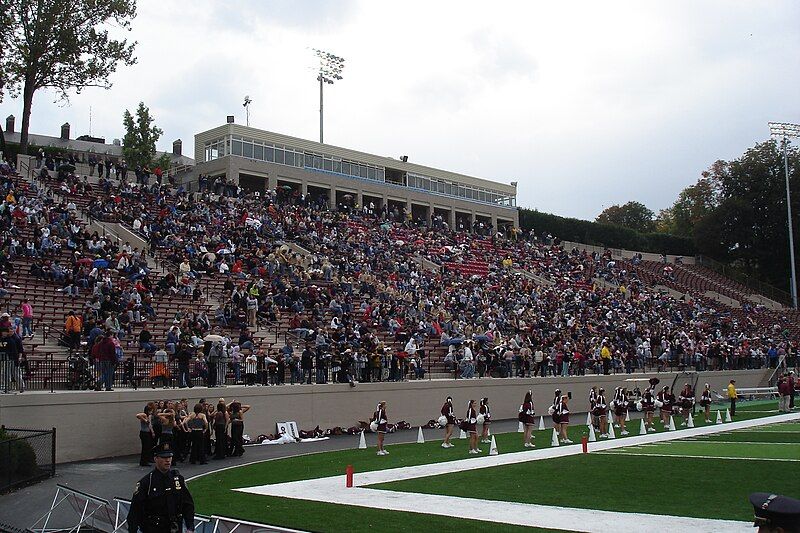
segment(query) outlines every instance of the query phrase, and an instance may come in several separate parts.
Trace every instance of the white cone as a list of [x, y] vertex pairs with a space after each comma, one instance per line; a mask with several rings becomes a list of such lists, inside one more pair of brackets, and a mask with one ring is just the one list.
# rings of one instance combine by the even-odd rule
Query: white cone
[[467, 435], [465, 431], [464, 430], [460, 430], [459, 439], [466, 439], [467, 437]]
[[721, 414], [721, 413], [718, 409], [716, 419], [716, 424], [722, 424], [723, 422]]
[[608, 438], [611, 439], [616, 439], [615, 431], [614, 428], [613, 424], [609, 424], [608, 427]]
[[587, 412], [587, 420], [586, 425], [592, 425], [592, 420], [591, 413], [589, 412]]
[[551, 446], [558, 446], [560, 445], [558, 437], [558, 435], [556, 432], [556, 431], [554, 427], [552, 435]]
[[517, 432], [524, 432], [523, 424], [521, 420], [518, 425], [518, 428]]
[[725, 422], [732, 422], [731, 414], [729, 409], [726, 409]]
[[491, 441], [489, 452], [489, 456], [498, 455], [498, 452], [499, 454], [496, 443], [495, 438], [496, 437], [492, 436]]
[[543, 416], [540, 416], [539, 426], [538, 429], [540, 430], [544, 430], [545, 428], [544, 419], [543, 421]]
[[365, 449], [367, 448], [364, 431], [362, 431], [360, 435], [360, 439], [358, 447], [358, 449]]
[[425, 443], [422, 427], [420, 426], [419, 428], [417, 440], [417, 443]]
[[589, 431], [588, 442], [596, 442], [596, 435], [594, 429], [592, 425], [588, 425]]
[[640, 435], [646, 435], [647, 433], [647, 427], [646, 427], [644, 419], [641, 419], [640, 424]]
[[626, 410], [626, 412], [625, 421], [627, 422], [631, 420], [630, 416], [629, 411]]
[[695, 427], [691, 413], [690, 412], [687, 423], [687, 428], [693, 428]]
[[675, 431], [676, 429], [672, 415], [670, 415], [669, 424], [668, 429], [671, 431]]
[[487, 436], [492, 436], [491, 430], [489, 426], [487, 429]]

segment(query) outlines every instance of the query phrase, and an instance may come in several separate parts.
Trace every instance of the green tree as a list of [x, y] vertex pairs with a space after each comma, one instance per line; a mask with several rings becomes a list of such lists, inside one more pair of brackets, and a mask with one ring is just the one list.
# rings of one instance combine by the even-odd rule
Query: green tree
[[[9, 81], [8, 76], [9, 69], [8, 64], [8, 55], [6, 51], [8, 47], [11, 33], [10, 0], [0, 0], [0, 103], [2, 103], [6, 86]], [[2, 124], [0, 124], [0, 155], [6, 155], [6, 148]]]
[[704, 172], [696, 184], [686, 187], [679, 195], [678, 199], [670, 208], [659, 213], [657, 227], [667, 227], [669, 233], [682, 236], [692, 236], [696, 225], [705, 218], [719, 205], [720, 197], [720, 185], [714, 177], [725, 170], [723, 168], [727, 163], [723, 161], [717, 161], [710, 170]]
[[110, 24], [129, 31], [131, 20], [136, 16], [136, 0], [3, 0], [8, 23], [5, 32], [3, 68], [7, 88], [16, 96], [22, 85], [23, 107], [20, 146], [20, 152], [27, 151], [30, 117], [34, 95], [41, 88], [53, 88], [61, 99], [68, 100], [69, 91], [74, 90], [79, 93], [86, 87], [111, 88], [110, 78], [120, 62], [130, 66], [136, 62], [133, 54], [136, 43], [111, 38], [105, 26]]
[[[164, 163], [163, 157], [156, 161], [156, 144], [164, 132], [153, 124], [154, 119], [151, 115], [149, 108], [141, 101], [136, 111], [135, 118], [127, 109], [124, 114], [123, 121], [125, 132], [123, 140], [123, 154], [129, 166], [154, 168]], [[168, 168], [168, 156], [167, 159], [167, 167], [162, 169]]]
[[655, 230], [654, 213], [644, 205], [639, 202], [631, 201], [621, 205], [615, 205], [607, 208], [597, 216], [596, 222], [604, 224], [610, 224], [620, 226], [641, 232], [650, 232]]

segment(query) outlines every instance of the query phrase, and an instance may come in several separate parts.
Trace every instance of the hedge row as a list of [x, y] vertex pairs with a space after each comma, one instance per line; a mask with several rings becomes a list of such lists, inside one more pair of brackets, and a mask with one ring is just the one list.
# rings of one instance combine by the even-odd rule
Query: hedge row
[[525, 230], [534, 229], [537, 235], [548, 233], [562, 240], [572, 241], [591, 245], [625, 249], [635, 251], [690, 256], [694, 256], [696, 252], [692, 239], [661, 233], [641, 233], [623, 227], [564, 217], [527, 209], [520, 209], [519, 216], [521, 228]]

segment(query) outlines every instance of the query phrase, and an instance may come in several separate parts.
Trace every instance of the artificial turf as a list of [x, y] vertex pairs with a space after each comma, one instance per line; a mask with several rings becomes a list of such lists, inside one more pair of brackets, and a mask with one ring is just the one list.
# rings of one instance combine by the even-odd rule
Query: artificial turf
[[[214, 514], [264, 523], [312, 531], [361, 531], [378, 528], [394, 531], [414, 531], [432, 527], [442, 531], [486, 530], [501, 531], [551, 531], [460, 519], [455, 509], [453, 518], [272, 497], [236, 492], [230, 489], [339, 475], [343, 475], [346, 465], [353, 465], [356, 473], [360, 472], [435, 463], [468, 458], [468, 445], [466, 440], [455, 439], [456, 448], [442, 449], [439, 441], [422, 444], [402, 444], [389, 446], [390, 456], [377, 457], [373, 448], [365, 450], [353, 449], [304, 455], [262, 462], [211, 473], [190, 482], [198, 512], [208, 515]], [[494, 435], [501, 453], [527, 450], [522, 445], [522, 436], [519, 432]], [[552, 430], [534, 431], [538, 448], [550, 446]], [[578, 444], [587, 431], [586, 425], [573, 425], [569, 430], [570, 438]], [[489, 497], [500, 500], [494, 481], [488, 492], [472, 491], [465, 495], [471, 497]], [[749, 411], [743, 407], [735, 419], [742, 419], [767, 416], [770, 412]], [[636, 477], [654, 481], [654, 477], [635, 468], [629, 473], [631, 480]], [[582, 474], [574, 477], [585, 484], [578, 492], [586, 492], [586, 480], [593, 479]], [[628, 424], [632, 434], [638, 434], [638, 419]], [[647, 512], [652, 512], [659, 499], [648, 499]], [[603, 478], [616, 477], [615, 467], [603, 474]], [[697, 471], [695, 467], [686, 469], [692, 479]], [[486, 476], [487, 470], [476, 471], [477, 477]], [[511, 492], [516, 493], [516, 480], [512, 479]], [[670, 474], [674, 484], [681, 479]], [[522, 463], [519, 467], [529, 467], [534, 463]], [[488, 452], [488, 445], [482, 444], [484, 453]], [[670, 509], [666, 514], [680, 514]], [[652, 458], [637, 457], [636, 461]], [[358, 441], [353, 437], [354, 448]], [[702, 421], [696, 421], [696, 425], [702, 425]], [[666, 458], [674, 462], [678, 458]], [[610, 460], [618, 458], [605, 456]]]
[[[746, 442], [732, 442], [728, 443], [714, 442], [680, 441], [671, 441], [662, 443], [650, 444], [604, 451], [603, 454], [631, 455], [670, 455], [741, 459], [780, 459], [793, 460], [800, 463], [800, 444], [794, 443], [779, 443], [759, 442], [754, 444]], [[800, 472], [800, 465], [798, 465], [797, 471]]]

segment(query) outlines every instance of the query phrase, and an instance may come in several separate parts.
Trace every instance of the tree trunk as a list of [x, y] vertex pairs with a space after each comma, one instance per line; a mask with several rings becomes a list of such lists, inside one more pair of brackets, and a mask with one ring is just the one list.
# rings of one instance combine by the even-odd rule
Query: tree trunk
[[6, 153], [6, 145], [4, 137], [4, 131], [1, 124], [0, 126], [0, 155], [4, 159], [11, 164], [16, 165], [16, 161], [9, 161], [8, 158], [9, 154]]
[[20, 135], [20, 146], [19, 153], [27, 156], [29, 140], [28, 142], [29, 132], [30, 118], [32, 107], [32, 102], [35, 90], [32, 77], [26, 77], [26, 79], [23, 94], [23, 111]]

